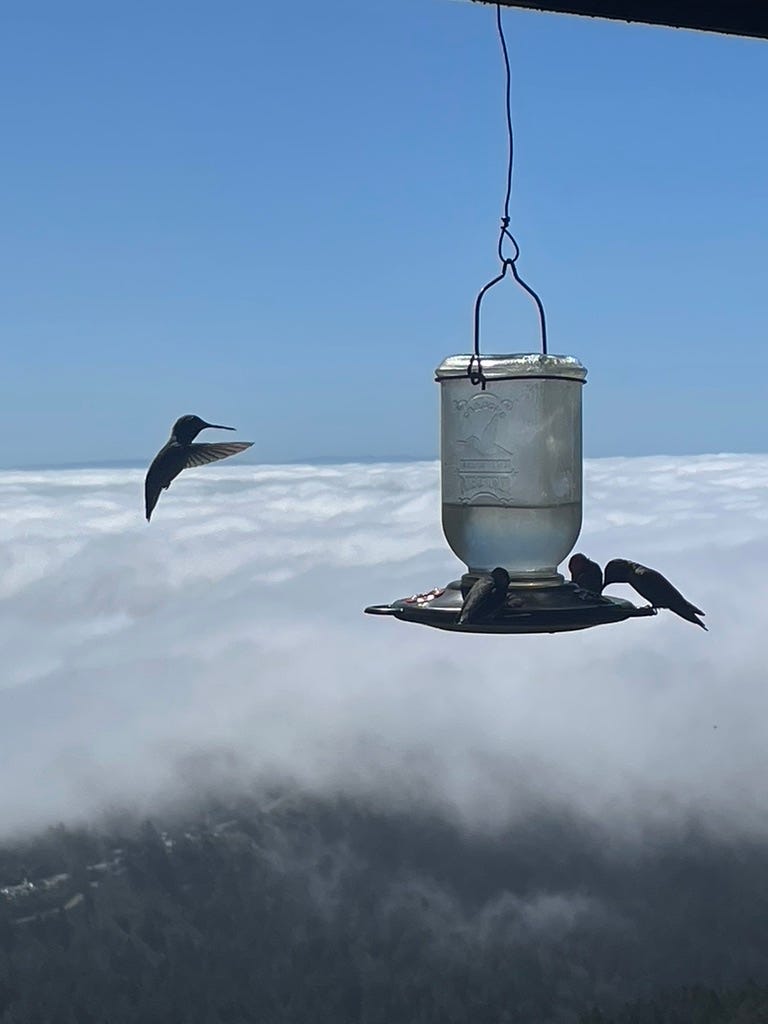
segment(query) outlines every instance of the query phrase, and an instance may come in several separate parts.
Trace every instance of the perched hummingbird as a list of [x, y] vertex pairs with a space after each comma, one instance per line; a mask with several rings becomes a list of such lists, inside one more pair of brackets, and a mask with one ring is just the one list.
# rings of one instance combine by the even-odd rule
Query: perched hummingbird
[[568, 564], [572, 582], [584, 590], [599, 595], [603, 588], [603, 573], [599, 564], [589, 559], [580, 552], [572, 556]]
[[237, 428], [211, 424], [194, 415], [186, 415], [179, 418], [173, 426], [169, 440], [157, 454], [151, 463], [145, 479], [145, 500], [146, 518], [149, 522], [162, 489], [167, 489], [183, 469], [199, 466], [237, 454], [252, 446], [253, 442], [209, 443], [192, 443], [199, 433], [206, 428], [233, 430]]
[[499, 612], [506, 602], [507, 592], [510, 580], [508, 572], [504, 568], [498, 567], [493, 570], [491, 574], [482, 576], [475, 581], [465, 599], [458, 620], [458, 625], [492, 617]]
[[606, 564], [604, 576], [605, 587], [612, 583], [625, 582], [631, 586], [655, 608], [667, 608], [688, 621], [697, 625], [706, 630], [707, 628], [698, 616], [706, 614], [686, 600], [680, 592], [660, 573], [637, 563], [622, 559], [615, 559]]

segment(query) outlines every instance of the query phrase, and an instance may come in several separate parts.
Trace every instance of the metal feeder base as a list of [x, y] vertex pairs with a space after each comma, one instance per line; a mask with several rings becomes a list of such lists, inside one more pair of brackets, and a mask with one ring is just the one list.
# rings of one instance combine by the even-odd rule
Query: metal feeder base
[[468, 588], [477, 577], [468, 574], [460, 581], [453, 581], [445, 587], [395, 601], [388, 605], [371, 605], [364, 610], [368, 614], [393, 616], [404, 621], [417, 623], [445, 630], [467, 633], [519, 634], [524, 633], [552, 633], [585, 629], [598, 625], [619, 622], [632, 617], [655, 615], [657, 611], [649, 606], [637, 607], [629, 601], [592, 594], [569, 582], [537, 587], [510, 585], [505, 607], [494, 618], [459, 625], [457, 620]]

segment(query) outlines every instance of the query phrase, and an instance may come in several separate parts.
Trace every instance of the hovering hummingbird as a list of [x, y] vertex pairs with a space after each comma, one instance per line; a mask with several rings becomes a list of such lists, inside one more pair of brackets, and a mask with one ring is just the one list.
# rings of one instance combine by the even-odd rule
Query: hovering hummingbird
[[605, 587], [612, 583], [625, 582], [631, 586], [655, 608], [667, 608], [686, 620], [697, 625], [706, 630], [707, 628], [698, 616], [706, 614], [686, 600], [680, 592], [660, 573], [637, 563], [622, 559], [615, 559], [607, 563], [604, 575]]
[[157, 454], [151, 463], [145, 479], [145, 500], [146, 518], [149, 522], [162, 490], [167, 488], [183, 469], [199, 466], [237, 454], [252, 446], [253, 442], [207, 443], [192, 443], [199, 433], [206, 428], [233, 430], [237, 428], [211, 424], [194, 415], [184, 415], [174, 423], [169, 440]]
[[470, 589], [463, 603], [457, 624], [463, 624], [482, 619], [490, 618], [499, 612], [506, 602], [507, 592], [510, 580], [508, 572], [504, 568], [496, 567], [490, 575], [484, 575], [477, 579]]
[[568, 566], [571, 576], [571, 580], [582, 589], [599, 595], [603, 588], [603, 573], [599, 564], [589, 559], [581, 553], [573, 554], [569, 561]]

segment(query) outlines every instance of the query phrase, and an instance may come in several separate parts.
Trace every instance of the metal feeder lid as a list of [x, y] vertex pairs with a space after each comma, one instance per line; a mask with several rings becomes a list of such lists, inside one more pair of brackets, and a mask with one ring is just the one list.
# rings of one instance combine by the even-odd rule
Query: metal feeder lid
[[[559, 378], [585, 382], [587, 370], [576, 357], [561, 355], [544, 355], [539, 353], [519, 354], [488, 354], [480, 357], [484, 377], [489, 380], [496, 379], [541, 378]], [[439, 381], [456, 378], [467, 377], [470, 362], [474, 359], [476, 365], [478, 359], [470, 354], [461, 354], [447, 357], [435, 371], [435, 379]]]

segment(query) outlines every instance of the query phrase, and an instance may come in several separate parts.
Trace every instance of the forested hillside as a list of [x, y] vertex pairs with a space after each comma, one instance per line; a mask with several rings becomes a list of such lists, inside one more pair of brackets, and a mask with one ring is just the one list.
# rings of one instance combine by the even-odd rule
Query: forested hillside
[[596, 1010], [584, 1016], [579, 1024], [766, 1024], [768, 1020], [768, 988], [749, 983], [736, 990], [717, 991], [704, 987], [685, 988], [661, 994], [654, 999], [634, 1002], [615, 1015], [609, 1016]]
[[5, 845], [0, 857], [0, 1023], [12, 1024], [121, 1024], [125, 1022], [204, 1024], [388, 1024], [414, 1022], [490, 1024], [577, 1024], [744, 1024], [767, 1019], [768, 946], [768, 849], [760, 843], [719, 844], [692, 829], [684, 836], [630, 849], [607, 843], [600, 831], [569, 818], [533, 818], [498, 836], [474, 834], [433, 816], [377, 811], [349, 802], [261, 796], [143, 822], [112, 821], [90, 829], [51, 828], [45, 835]]

